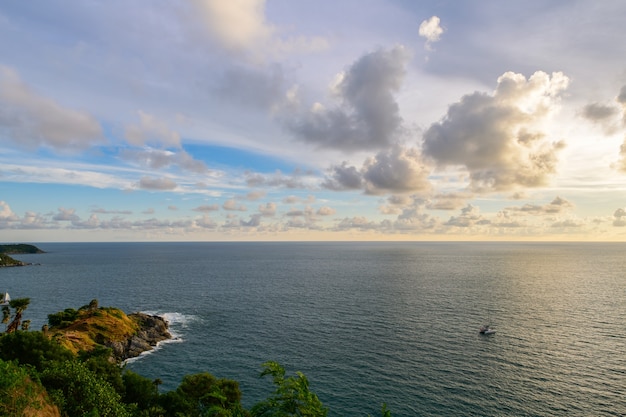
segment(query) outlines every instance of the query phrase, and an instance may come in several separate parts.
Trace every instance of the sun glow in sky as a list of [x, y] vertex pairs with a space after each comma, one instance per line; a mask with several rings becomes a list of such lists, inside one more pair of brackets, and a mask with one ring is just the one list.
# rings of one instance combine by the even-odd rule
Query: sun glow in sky
[[0, 242], [166, 240], [626, 240], [626, 3], [621, 0], [571, 0], [508, 2], [497, 0], [439, 1], [371, 0], [289, 0], [87, 1], [36, 0], [3, 2], [0, 14]]

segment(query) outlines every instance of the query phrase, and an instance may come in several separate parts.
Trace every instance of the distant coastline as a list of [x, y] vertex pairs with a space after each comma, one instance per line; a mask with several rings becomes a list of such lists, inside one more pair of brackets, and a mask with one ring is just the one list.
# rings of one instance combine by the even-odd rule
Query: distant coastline
[[8, 267], [25, 266], [30, 264], [25, 262], [14, 259], [9, 255], [22, 254], [32, 254], [45, 253], [44, 251], [33, 245], [27, 244], [0, 244], [0, 267]]
[[44, 251], [34, 245], [28, 244], [0, 244], [0, 253], [7, 254], [28, 254], [45, 253]]

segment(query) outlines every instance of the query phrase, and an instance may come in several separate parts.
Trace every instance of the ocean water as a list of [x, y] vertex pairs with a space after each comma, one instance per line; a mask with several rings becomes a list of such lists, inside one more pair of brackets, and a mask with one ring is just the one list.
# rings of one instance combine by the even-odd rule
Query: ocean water
[[[101, 305], [165, 315], [177, 339], [126, 365], [143, 376], [163, 379], [162, 391], [176, 388], [183, 375], [202, 372], [239, 381], [246, 407], [267, 396], [273, 390], [269, 379], [258, 379], [263, 361], [278, 360], [290, 375], [301, 370], [332, 416], [377, 416], [384, 401], [396, 416], [626, 416], [626, 243], [464, 243], [40, 243], [46, 254], [14, 256], [35, 266], [0, 269], [0, 291], [9, 291], [12, 297], [31, 297], [25, 316], [36, 330], [46, 322], [47, 315], [69, 307], [77, 308], [96, 298]], [[489, 321], [497, 331], [496, 335], [480, 336], [477, 328]]]

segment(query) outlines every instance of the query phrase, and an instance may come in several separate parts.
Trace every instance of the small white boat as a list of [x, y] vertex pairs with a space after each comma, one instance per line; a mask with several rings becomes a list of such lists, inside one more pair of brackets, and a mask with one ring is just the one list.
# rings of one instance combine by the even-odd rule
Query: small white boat
[[10, 301], [10, 297], [8, 292], [5, 292], [0, 301], [0, 305], [9, 305]]
[[480, 334], [487, 335], [496, 333], [496, 330], [491, 328], [489, 325], [485, 325], [481, 327], [479, 331]]

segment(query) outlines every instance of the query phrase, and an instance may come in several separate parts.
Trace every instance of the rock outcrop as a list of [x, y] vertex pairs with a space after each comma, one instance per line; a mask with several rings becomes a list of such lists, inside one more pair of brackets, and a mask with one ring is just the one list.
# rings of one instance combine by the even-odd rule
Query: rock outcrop
[[149, 315], [142, 313], [132, 313], [127, 316], [139, 324], [139, 330], [125, 341], [114, 341], [106, 342], [105, 345], [113, 350], [113, 354], [116, 359], [121, 361], [139, 356], [141, 353], [152, 350], [159, 342], [173, 338], [169, 332], [167, 323], [162, 317]]
[[49, 327], [47, 333], [65, 347], [77, 355], [81, 351], [90, 352], [101, 347], [111, 348], [112, 359], [120, 362], [137, 356], [146, 351], [151, 350], [160, 342], [171, 338], [166, 320], [161, 317], [140, 313], [125, 314], [122, 310], [112, 307], [98, 307], [98, 300], [92, 300], [89, 305], [83, 306], [78, 311], [70, 308], [48, 316]]

